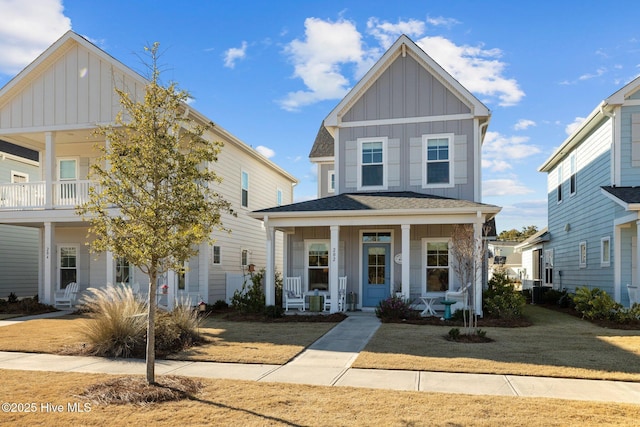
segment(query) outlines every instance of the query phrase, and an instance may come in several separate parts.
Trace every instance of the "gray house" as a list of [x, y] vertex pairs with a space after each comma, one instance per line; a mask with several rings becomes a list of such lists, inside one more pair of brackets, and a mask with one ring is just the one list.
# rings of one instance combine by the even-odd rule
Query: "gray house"
[[[0, 224], [0, 298], [5, 298], [12, 292], [19, 297], [29, 297], [38, 294], [38, 244], [39, 238], [38, 231], [28, 227], [14, 227]], [[8, 203], [12, 196], [12, 188], [21, 188], [32, 180], [39, 180], [38, 153], [10, 143], [6, 141], [0, 140], [0, 208]]]
[[[358, 295], [357, 308], [372, 309], [383, 299], [395, 292], [413, 300], [428, 293], [442, 296], [461, 287], [453, 271], [453, 258], [450, 253], [453, 224], [471, 224], [479, 241], [482, 237], [483, 225], [500, 211], [499, 207], [481, 203], [481, 147], [490, 117], [490, 111], [410, 39], [403, 34], [323, 121], [310, 154], [310, 160], [318, 166], [318, 199], [255, 211], [252, 216], [263, 221], [269, 237], [277, 231], [285, 232], [284, 255], [284, 276], [300, 277], [304, 291], [324, 291], [336, 296], [340, 277], [347, 277], [347, 291]], [[274, 303], [273, 265], [267, 263], [267, 304]], [[275, 248], [268, 236], [267, 259], [275, 259]], [[476, 292], [475, 307], [481, 313], [481, 292]], [[338, 310], [336, 299], [331, 297], [331, 312]], [[482, 276], [479, 272], [476, 282], [482, 284]]]
[[589, 115], [580, 127], [564, 141], [539, 170], [548, 174], [548, 223], [549, 241], [544, 243], [545, 262], [549, 264], [552, 285], [556, 288], [572, 291], [581, 286], [606, 290], [617, 301], [628, 306], [629, 300], [626, 286], [640, 283], [638, 268], [640, 257], [637, 246], [640, 229], [638, 225], [640, 207], [640, 79], [637, 78], [601, 102]]

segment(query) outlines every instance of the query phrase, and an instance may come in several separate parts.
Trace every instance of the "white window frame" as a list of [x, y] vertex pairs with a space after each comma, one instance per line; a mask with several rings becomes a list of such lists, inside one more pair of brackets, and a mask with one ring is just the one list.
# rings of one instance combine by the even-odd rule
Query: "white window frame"
[[[309, 283], [309, 271], [312, 267], [309, 263], [309, 253], [310, 247], [314, 244], [325, 244], [327, 248], [327, 266], [314, 266], [316, 267], [327, 268], [328, 272], [328, 277], [330, 277], [330, 272], [329, 270], [330, 266], [329, 253], [331, 249], [331, 244], [330, 240], [324, 239], [310, 239], [304, 241], [305, 248], [304, 257], [304, 288], [308, 291], [310, 290]], [[329, 286], [329, 284], [326, 285]]]
[[[422, 188], [447, 188], [454, 187], [455, 183], [454, 172], [454, 165], [455, 161], [454, 156], [454, 133], [444, 133], [440, 134], [428, 134], [422, 135]], [[449, 182], [445, 183], [436, 183], [430, 184], [427, 179], [428, 165], [430, 163], [439, 163], [443, 161], [441, 160], [432, 161], [428, 160], [428, 141], [437, 139], [448, 139], [448, 153], [449, 173]]]
[[276, 188], [276, 206], [281, 206], [283, 203], [283, 193], [282, 189], [278, 188]]
[[20, 182], [19, 183], [28, 183], [29, 181], [29, 174], [23, 172], [11, 170], [11, 183], [18, 183], [15, 179], [17, 177], [23, 178], [25, 180]]
[[574, 196], [577, 192], [577, 160], [576, 153], [572, 152], [569, 158], [570, 168], [570, 176], [569, 181], [570, 197]]
[[[448, 290], [453, 291], [455, 286], [454, 282], [455, 282], [453, 266], [453, 262], [454, 262], [451, 250], [452, 240], [449, 238], [423, 238], [421, 243], [422, 259], [422, 282], [425, 287], [420, 289], [422, 293], [429, 292], [436, 292], [444, 294], [447, 291], [428, 291], [427, 276], [428, 260], [428, 252], [427, 245], [430, 243], [446, 243], [448, 254], [448, 266], [446, 267], [448, 270]], [[432, 266], [435, 268], [440, 268], [443, 266]]]
[[544, 277], [539, 279], [544, 280], [544, 284], [551, 285], [553, 284], [554, 255], [554, 249], [545, 249], [543, 255], [543, 267]]
[[72, 243], [62, 243], [57, 245], [57, 275], [56, 273], [57, 290], [63, 290], [60, 279], [62, 268], [61, 264], [62, 260], [61, 254], [63, 248], [71, 248], [75, 249], [76, 257], [75, 269], [76, 271], [76, 284], [79, 280], [80, 264], [80, 245]]
[[240, 253], [240, 263], [242, 267], [246, 267], [251, 264], [250, 259], [250, 252], [249, 250], [245, 248], [241, 248]]
[[582, 240], [579, 244], [579, 267], [582, 268], [586, 268], [587, 266], [587, 259], [588, 255], [587, 250], [587, 242]]
[[[212, 245], [211, 248], [211, 261], [213, 265], [220, 265], [222, 264], [221, 255], [221, 246], [217, 245]], [[216, 248], [218, 251], [217, 258], [217, 262], [216, 259]]]
[[[357, 178], [357, 186], [358, 190], [386, 190], [388, 186], [388, 137], [375, 137], [371, 138], [358, 138], [357, 142], [358, 152], [357, 169], [358, 167]], [[372, 185], [363, 186], [362, 181], [362, 169], [363, 165], [362, 161], [363, 147], [364, 144], [374, 142], [382, 142], [382, 161], [381, 163], [383, 172], [382, 184], [374, 186]]]
[[[117, 257], [115, 260], [115, 280], [117, 283], [134, 284], [134, 273], [135, 267], [129, 262], [122, 262], [127, 261], [126, 257]], [[118, 268], [125, 265], [129, 272], [129, 275], [126, 281], [117, 281], [118, 273]]]
[[329, 170], [328, 172], [327, 191], [329, 193], [335, 193], [335, 171], [333, 170]]
[[[182, 272], [180, 271], [175, 271], [175, 285], [178, 291], [189, 292], [189, 261], [185, 261], [183, 264], [183, 268]], [[183, 275], [184, 284], [184, 288], [180, 290], [180, 279]]]
[[[57, 178], [59, 181], [78, 180], [79, 178], [79, 157], [58, 157], [57, 160]], [[65, 161], [73, 161], [75, 164], [74, 178], [61, 178], [61, 163]]]
[[[605, 237], [601, 238], [600, 253], [601, 267], [609, 267], [611, 262], [611, 246], [610, 241], [611, 243], [610, 235]], [[605, 249], [605, 245], [607, 246]]]
[[558, 204], [562, 203], [563, 199], [563, 190], [562, 192], [563, 177], [562, 164], [559, 164], [557, 168], [557, 185], [556, 189], [557, 195], [556, 193], [557, 202]]
[[[250, 181], [250, 177], [249, 172], [245, 171], [246, 170], [241, 170], [241, 194], [240, 203], [243, 208], [249, 208], [249, 197]], [[246, 178], [247, 184], [245, 189], [244, 183], [244, 179], [243, 179], [246, 174]], [[244, 202], [244, 194], [246, 191], [246, 205]]]

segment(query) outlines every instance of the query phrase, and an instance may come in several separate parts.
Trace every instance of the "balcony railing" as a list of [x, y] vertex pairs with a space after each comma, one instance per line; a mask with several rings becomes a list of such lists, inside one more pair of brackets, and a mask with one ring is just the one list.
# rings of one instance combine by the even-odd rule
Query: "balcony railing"
[[[54, 182], [50, 185], [44, 182], [16, 183], [10, 183], [0, 184], [0, 210], [24, 210], [54, 208], [74, 208], [88, 200], [89, 188], [92, 182], [88, 180], [71, 180], [67, 181], [60, 181]], [[50, 191], [52, 197], [47, 197], [47, 191]], [[47, 206], [47, 200], [50, 200], [50, 206]]]

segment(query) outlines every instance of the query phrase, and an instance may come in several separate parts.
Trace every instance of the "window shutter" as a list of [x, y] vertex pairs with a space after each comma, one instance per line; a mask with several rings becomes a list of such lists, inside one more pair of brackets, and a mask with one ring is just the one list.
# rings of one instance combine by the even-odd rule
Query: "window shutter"
[[633, 167], [640, 167], [640, 113], [636, 113], [631, 115], [631, 144], [632, 152], [631, 159]]

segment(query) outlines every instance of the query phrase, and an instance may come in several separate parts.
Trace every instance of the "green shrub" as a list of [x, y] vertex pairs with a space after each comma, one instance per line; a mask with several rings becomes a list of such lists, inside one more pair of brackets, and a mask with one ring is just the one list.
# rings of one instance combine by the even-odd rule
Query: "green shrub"
[[566, 293], [566, 291], [561, 291], [553, 289], [548, 289], [543, 295], [543, 300], [545, 304], [556, 305], [558, 305], [560, 300]]
[[453, 328], [449, 330], [448, 335], [451, 340], [455, 341], [460, 337], [461, 333], [459, 328]]
[[11, 292], [8, 297], [7, 302], [11, 304], [14, 303], [16, 303], [18, 300], [17, 295], [13, 292]]
[[576, 294], [572, 297], [575, 304], [575, 309], [585, 318], [591, 320], [616, 320], [617, 314], [624, 306], [616, 302], [604, 291], [598, 288], [590, 289], [586, 287], [581, 287], [576, 289]]
[[265, 307], [264, 312], [265, 317], [270, 318], [280, 318], [284, 316], [284, 310], [282, 306], [274, 305], [270, 305]]
[[507, 319], [515, 319], [521, 317], [526, 301], [523, 295], [514, 289], [514, 283], [505, 273], [499, 272], [494, 274], [488, 283], [488, 289], [484, 292], [483, 297], [484, 312], [491, 317]]
[[222, 300], [218, 300], [212, 305], [207, 304], [207, 311], [219, 311], [227, 309], [229, 305], [226, 301]]
[[265, 296], [262, 287], [262, 280], [264, 276], [265, 270], [263, 269], [251, 276], [251, 283], [249, 284], [245, 281], [241, 290], [237, 290], [234, 294], [231, 300], [231, 305], [234, 309], [244, 313], [261, 313], [264, 311], [265, 303]]
[[410, 307], [409, 301], [397, 296], [393, 295], [379, 302], [375, 310], [376, 316], [384, 322], [395, 321], [411, 318], [413, 313]]

